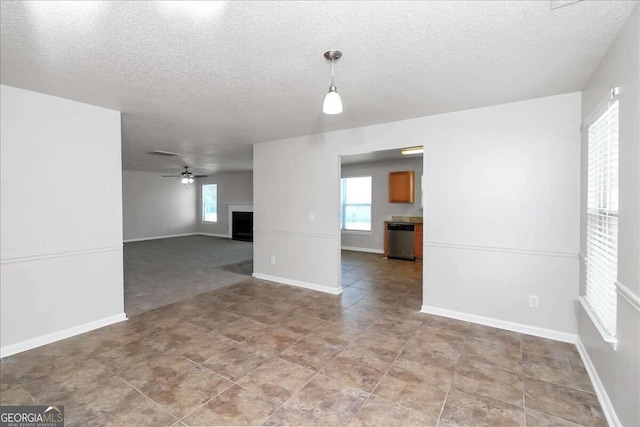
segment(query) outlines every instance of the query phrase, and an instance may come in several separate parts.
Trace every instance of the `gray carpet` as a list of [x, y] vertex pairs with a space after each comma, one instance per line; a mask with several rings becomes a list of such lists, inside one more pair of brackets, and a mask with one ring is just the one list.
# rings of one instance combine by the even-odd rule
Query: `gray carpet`
[[166, 305], [245, 280], [251, 275], [253, 270], [252, 255], [253, 248], [251, 243], [206, 236], [189, 236], [185, 237], [124, 243], [124, 254], [125, 314], [131, 316]]

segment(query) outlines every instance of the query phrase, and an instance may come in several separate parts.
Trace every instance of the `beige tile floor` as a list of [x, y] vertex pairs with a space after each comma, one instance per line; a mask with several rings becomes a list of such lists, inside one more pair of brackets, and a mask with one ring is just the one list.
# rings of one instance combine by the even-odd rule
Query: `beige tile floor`
[[590, 426], [607, 424], [575, 346], [421, 313], [421, 263], [383, 259], [375, 254], [343, 253], [343, 295], [333, 296], [253, 279], [154, 310], [106, 328], [3, 359], [0, 365], [0, 404], [63, 404], [69, 426], [215, 425], [484, 426]]

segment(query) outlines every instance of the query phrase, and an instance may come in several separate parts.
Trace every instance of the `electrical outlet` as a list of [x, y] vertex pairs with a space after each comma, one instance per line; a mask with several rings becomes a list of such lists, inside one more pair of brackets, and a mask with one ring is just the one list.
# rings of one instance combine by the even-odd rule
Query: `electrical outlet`
[[275, 265], [276, 263], [276, 258], [275, 256], [271, 256], [271, 264]]
[[310, 222], [314, 222], [315, 220], [315, 214], [312, 212], [310, 212], [309, 215], [309, 220]]
[[539, 306], [539, 297], [535, 295], [529, 295], [529, 307], [534, 308], [538, 308]]

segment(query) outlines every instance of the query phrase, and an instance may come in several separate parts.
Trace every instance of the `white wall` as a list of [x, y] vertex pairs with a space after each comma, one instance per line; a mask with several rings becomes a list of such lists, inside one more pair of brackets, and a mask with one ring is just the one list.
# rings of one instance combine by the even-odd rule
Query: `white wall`
[[0, 91], [1, 117], [1, 219], [0, 342], [2, 357], [10, 354], [123, 319], [121, 152], [120, 112], [115, 111], [2, 85]]
[[123, 171], [122, 175], [123, 191], [123, 237], [124, 241], [193, 233], [197, 231], [197, 192], [199, 187], [197, 183], [186, 185], [182, 184], [178, 179], [164, 178], [158, 173], [131, 171]]
[[[357, 248], [378, 251], [382, 253], [384, 249], [384, 220], [390, 220], [393, 215], [400, 216], [422, 216], [420, 178], [422, 174], [423, 166], [422, 156], [397, 160], [392, 160], [342, 165], [341, 177], [372, 176], [372, 228], [371, 232], [347, 231], [341, 231], [342, 247], [349, 248]], [[394, 171], [415, 171], [414, 203], [388, 203], [388, 173]]]
[[[339, 291], [339, 214], [336, 208], [339, 202], [340, 156], [424, 144], [425, 218], [424, 305], [437, 307], [571, 334], [576, 332], [574, 305], [578, 292], [579, 205], [580, 93], [574, 93], [521, 102], [258, 144], [254, 146], [255, 231], [254, 270], [259, 275], [277, 277], [329, 291]], [[526, 307], [530, 293], [540, 296], [540, 309]], [[309, 213], [315, 213], [315, 221], [310, 221]], [[271, 264], [271, 256], [276, 256], [276, 264]]]
[[[230, 236], [230, 221], [228, 209], [230, 204], [244, 204], [253, 202], [253, 172], [235, 172], [214, 175], [198, 180], [197, 201], [198, 205], [197, 216], [197, 230], [202, 233], [224, 236]], [[217, 184], [218, 198], [218, 221], [215, 223], [202, 221], [202, 193], [201, 186], [205, 184]]]
[[[253, 187], [252, 172], [239, 172], [219, 174], [196, 180], [193, 184], [185, 185], [176, 179], [163, 178], [157, 173], [133, 171], [123, 171], [123, 206], [124, 240], [145, 239], [195, 233], [203, 233], [224, 236], [229, 236], [229, 220], [228, 210], [229, 204], [240, 203], [244, 204], [253, 202]], [[214, 223], [202, 221], [202, 187], [206, 184], [218, 184], [218, 221]]]
[[[622, 426], [640, 426], [640, 325], [640, 84], [640, 47], [639, 38], [640, 6], [636, 5], [634, 10], [610, 47], [584, 89], [582, 107], [583, 119], [587, 119], [612, 87], [620, 87], [619, 106], [620, 115], [619, 122], [619, 222], [618, 275], [619, 286], [617, 324], [618, 351], [614, 351], [610, 345], [604, 342], [584, 309], [580, 308], [579, 335], [611, 402]], [[586, 132], [583, 132], [582, 166], [581, 251], [584, 255], [586, 248], [585, 237], [586, 233], [587, 142]], [[584, 271], [581, 275], [581, 294], [584, 294]]]
[[[580, 93], [576, 93], [457, 113], [458, 126], [447, 134], [429, 140], [424, 169], [425, 212], [424, 289], [424, 304], [464, 313], [573, 334], [577, 332], [574, 304], [578, 293], [579, 206], [580, 114]], [[528, 307], [528, 295], [539, 296], [539, 309]]]

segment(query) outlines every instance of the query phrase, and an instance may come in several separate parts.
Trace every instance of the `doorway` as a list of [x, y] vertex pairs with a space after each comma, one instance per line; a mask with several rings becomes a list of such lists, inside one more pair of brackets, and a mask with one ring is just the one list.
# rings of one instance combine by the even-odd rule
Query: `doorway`
[[[403, 155], [400, 148], [341, 157], [340, 202], [341, 278], [344, 292], [355, 292], [348, 289], [359, 289], [385, 296], [390, 301], [397, 297], [404, 296], [415, 300], [415, 309], [419, 310], [422, 303], [422, 249], [423, 241], [422, 222], [423, 218], [422, 197], [423, 153]], [[389, 251], [389, 224], [402, 225], [406, 235], [411, 234], [411, 242], [407, 243], [404, 257]], [[402, 189], [411, 196], [397, 197], [396, 185], [401, 185]], [[403, 184], [393, 180], [396, 175], [408, 180]]]

